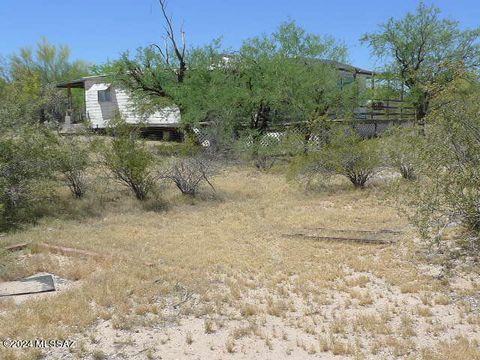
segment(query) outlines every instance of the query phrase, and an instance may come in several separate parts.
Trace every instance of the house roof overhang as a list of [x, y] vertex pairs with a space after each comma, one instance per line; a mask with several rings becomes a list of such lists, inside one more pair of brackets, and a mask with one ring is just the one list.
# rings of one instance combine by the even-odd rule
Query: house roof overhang
[[91, 76], [85, 77], [78, 79], [75, 80], [58, 83], [56, 85], [57, 88], [85, 88], [85, 82], [88, 80], [99, 78], [103, 78], [107, 76], [105, 75], [94, 75], [96, 76]]
[[323, 59], [319, 61], [329, 64], [333, 66], [337, 69], [341, 71], [349, 72], [359, 74], [368, 75], [366, 76], [371, 76], [376, 75], [374, 71], [364, 69], [344, 63], [332, 60], [327, 60]]

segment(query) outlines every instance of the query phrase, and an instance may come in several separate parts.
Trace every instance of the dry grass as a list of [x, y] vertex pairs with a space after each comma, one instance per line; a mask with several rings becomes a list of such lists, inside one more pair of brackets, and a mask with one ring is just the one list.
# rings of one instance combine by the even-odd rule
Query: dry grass
[[480, 359], [480, 343], [476, 340], [470, 340], [466, 337], [462, 336], [451, 342], [442, 342], [436, 349], [432, 349], [424, 350], [422, 358], [424, 360], [433, 360], [456, 359], [463, 359], [476, 360]]
[[[431, 349], [452, 335], [472, 330], [479, 323], [465, 324], [446, 334], [448, 327], [436, 337], [429, 334], [426, 321], [438, 315], [429, 308], [437, 304], [452, 314], [448, 321], [456, 324], [461, 310], [454, 304], [446, 300], [439, 280], [418, 269], [422, 261], [413, 245], [407, 241], [394, 245], [375, 245], [333, 242], [318, 242], [308, 239], [286, 238], [281, 235], [298, 230], [317, 227], [357, 229], [405, 228], [407, 221], [382, 202], [382, 190], [379, 186], [361, 191], [347, 188], [339, 192], [306, 193], [277, 174], [264, 174], [240, 168], [231, 168], [213, 180], [217, 191], [216, 196], [206, 190], [196, 199], [181, 197], [170, 186], [164, 189], [161, 211], [151, 211], [129, 197], [115, 198], [100, 216], [84, 220], [46, 219], [36, 227], [4, 237], [6, 244], [31, 240], [101, 252], [103, 259], [59, 261], [56, 257], [43, 254], [32, 255], [18, 272], [49, 271], [79, 282], [78, 286], [50, 298], [31, 301], [12, 311], [12, 305], [0, 303], [0, 338], [79, 338], [96, 330], [103, 332], [95, 338], [132, 336], [138, 342], [141, 336], [155, 336], [159, 347], [175, 358], [184, 356], [182, 349], [187, 346], [194, 351], [206, 351], [205, 357], [213, 356], [212, 350], [231, 357], [254, 350], [254, 341], [261, 341], [264, 351], [274, 351], [285, 344], [280, 353], [299, 358], [324, 352], [358, 358], [386, 358], [420, 353], [413, 339]], [[1, 349], [0, 358], [35, 355]], [[197, 321], [199, 328], [185, 327], [184, 321]], [[172, 327], [181, 329], [178, 339], [168, 329]], [[419, 299], [425, 293], [432, 294], [431, 301]], [[108, 333], [98, 325], [98, 321], [108, 324]], [[102, 350], [112, 357], [112, 350], [107, 347]], [[92, 353], [92, 346], [87, 344], [84, 351]], [[459, 347], [473, 351], [464, 343], [459, 343]], [[217, 339], [207, 347], [207, 339]], [[123, 345], [127, 356], [130, 345]], [[77, 347], [76, 356], [84, 352]], [[158, 209], [153, 203], [148, 209]]]

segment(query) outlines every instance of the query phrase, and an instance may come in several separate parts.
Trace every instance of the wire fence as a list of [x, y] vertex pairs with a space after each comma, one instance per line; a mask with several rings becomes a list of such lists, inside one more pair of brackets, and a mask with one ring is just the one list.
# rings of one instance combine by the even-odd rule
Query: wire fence
[[[282, 143], [288, 143], [290, 148], [303, 148], [308, 145], [313, 150], [325, 143], [325, 139], [326, 135], [325, 131], [306, 131], [305, 128], [298, 125], [283, 126], [267, 129], [260, 137], [257, 144], [266, 147]], [[379, 136], [388, 129], [394, 126], [409, 127], [413, 126], [414, 122], [405, 120], [401, 121], [395, 120], [356, 120], [346, 121], [336, 120], [329, 123], [332, 130], [336, 128], [354, 129], [361, 138], [373, 138]], [[208, 130], [208, 128], [196, 129], [196, 135], [199, 142], [203, 147], [210, 147], [216, 140]]]
[[[372, 100], [364, 107], [360, 107], [356, 109], [352, 117], [348, 120], [336, 118], [332, 115], [327, 121], [328, 127], [333, 129], [342, 127], [346, 128], [355, 129], [359, 136], [363, 138], [371, 138], [379, 136], [388, 129], [394, 126], [408, 127], [412, 126], [415, 122], [416, 113], [414, 108], [406, 105], [406, 103], [400, 100]], [[307, 131], [305, 123], [297, 122], [299, 123], [282, 123], [269, 126], [263, 133], [257, 143], [265, 147], [282, 143], [287, 143], [292, 148], [305, 148], [306, 145], [313, 150], [320, 147], [324, 142], [325, 133], [324, 129]], [[215, 141], [214, 137], [207, 127], [195, 130], [199, 142], [205, 147], [210, 147]]]

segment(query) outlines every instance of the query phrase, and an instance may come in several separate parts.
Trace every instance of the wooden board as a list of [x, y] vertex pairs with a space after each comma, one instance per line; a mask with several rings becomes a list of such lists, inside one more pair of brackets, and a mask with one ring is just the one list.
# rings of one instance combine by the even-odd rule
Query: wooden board
[[404, 232], [399, 230], [389, 229], [370, 230], [358, 229], [341, 229], [331, 228], [319, 227], [315, 227], [313, 228], [307, 228], [304, 230], [317, 230], [328, 231], [346, 233], [360, 233], [381, 234], [396, 234], [400, 235], [405, 233]]
[[18, 251], [22, 250], [26, 248], [30, 245], [30, 242], [23, 242], [25, 243], [20, 243], [11, 245], [4, 248], [7, 251]]
[[325, 236], [314, 235], [299, 233], [294, 234], [284, 234], [284, 236], [289, 237], [293, 237], [293, 238], [297, 237], [314, 240], [321, 241], [340, 241], [351, 242], [371, 244], [391, 244], [396, 242], [395, 240], [391, 239], [366, 238], [350, 237]]
[[322, 241], [339, 241], [363, 243], [378, 244], [391, 244], [397, 242], [405, 232], [394, 229], [380, 229], [376, 230], [364, 229], [344, 229], [320, 227], [315, 227], [313, 228], [306, 228], [302, 229], [298, 232], [282, 235], [288, 237], [294, 237]]
[[60, 246], [50, 245], [45, 243], [41, 243], [36, 245], [39, 249], [40, 250], [46, 251], [54, 253], [58, 253], [67, 256], [92, 257], [97, 257], [101, 256], [98, 253], [90, 251], [79, 249]]

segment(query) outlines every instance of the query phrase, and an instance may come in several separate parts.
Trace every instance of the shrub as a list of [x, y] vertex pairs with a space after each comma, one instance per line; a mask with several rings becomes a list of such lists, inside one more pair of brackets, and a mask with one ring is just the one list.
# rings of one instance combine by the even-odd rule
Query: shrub
[[81, 198], [84, 196], [87, 189], [86, 172], [90, 162], [90, 151], [88, 142], [81, 138], [61, 138], [55, 158], [57, 170], [61, 173], [64, 181], [69, 188], [72, 194], [76, 198]]
[[104, 163], [111, 172], [117, 181], [131, 190], [137, 199], [141, 200], [145, 200], [155, 184], [156, 178], [154, 174], [154, 157], [151, 151], [147, 147], [144, 141], [139, 138], [137, 129], [130, 126], [123, 121], [116, 119], [109, 126], [109, 133], [113, 135], [111, 146], [107, 146], [103, 154]]
[[417, 176], [415, 169], [418, 165], [420, 153], [419, 151], [421, 143], [425, 138], [421, 136], [418, 128], [407, 128], [395, 127], [385, 132], [382, 137], [381, 144], [383, 159], [386, 165], [392, 166], [400, 171], [401, 176], [405, 179], [410, 180], [415, 180]]
[[327, 173], [343, 175], [348, 178], [355, 187], [364, 187], [366, 183], [374, 174], [380, 163], [377, 140], [373, 139], [361, 139], [352, 129], [347, 131], [340, 129], [333, 133], [329, 143], [322, 148], [319, 155], [319, 164], [318, 169], [322, 170]]
[[303, 153], [292, 158], [290, 162], [287, 178], [301, 181], [307, 189], [314, 185], [314, 180], [321, 180], [316, 182], [316, 187], [323, 187], [326, 179], [334, 175], [341, 175], [345, 177], [356, 187], [364, 187], [366, 183], [375, 173], [380, 164], [379, 149], [377, 139], [361, 139], [353, 129], [337, 128], [332, 130], [325, 136], [329, 140], [318, 144], [316, 150]]
[[304, 188], [304, 190], [310, 190], [314, 177], [319, 173], [318, 164], [318, 157], [313, 154], [303, 154], [294, 157], [290, 160], [286, 175], [288, 181], [296, 181], [300, 183]]
[[466, 232], [467, 244], [472, 249], [480, 250], [480, 112], [480, 84], [477, 78], [461, 72], [457, 79], [444, 88], [436, 91], [437, 95], [433, 99], [431, 112], [427, 117], [427, 125], [425, 129], [425, 140], [422, 145], [419, 170], [425, 179], [422, 185], [415, 188], [412, 193], [412, 202], [416, 210], [412, 217], [425, 238], [439, 239], [443, 229], [452, 224], [460, 224]]
[[172, 180], [183, 195], [195, 196], [196, 193], [199, 186], [202, 182], [206, 182], [214, 191], [215, 189], [208, 178], [212, 173], [212, 165], [211, 161], [200, 155], [196, 155], [198, 156], [176, 159], [173, 160], [169, 168], [162, 176], [163, 178]]
[[4, 131], [0, 138], [0, 227], [5, 228], [18, 226], [20, 223], [34, 220], [35, 216], [34, 204], [38, 203], [45, 196], [44, 186], [47, 180], [52, 179], [54, 174], [54, 167], [53, 154], [56, 147], [57, 139], [54, 134], [44, 127], [31, 125], [12, 131]]

